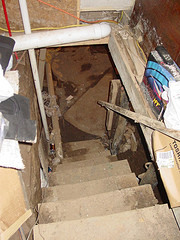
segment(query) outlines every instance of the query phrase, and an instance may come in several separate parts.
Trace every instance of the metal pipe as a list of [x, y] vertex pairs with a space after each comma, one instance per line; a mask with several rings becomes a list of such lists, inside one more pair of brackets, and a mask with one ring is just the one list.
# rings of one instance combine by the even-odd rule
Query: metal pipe
[[21, 35], [12, 37], [15, 41], [14, 51], [20, 51], [33, 48], [40, 48], [58, 45], [75, 42], [91, 40], [100, 39], [105, 37], [109, 35], [111, 31], [111, 28], [109, 24], [105, 23], [102, 23], [98, 24], [94, 24], [89, 26], [77, 27], [70, 28], [57, 30], [38, 32], [30, 34], [29, 30], [27, 35]]
[[[41, 90], [40, 85], [39, 76], [38, 71], [36, 58], [34, 49], [29, 49], [28, 51], [29, 53], [30, 61], [33, 75], [34, 81], [35, 86], [38, 100], [40, 111], [44, 129], [45, 131], [46, 138], [49, 142], [49, 133], [46, 116], [44, 106]], [[26, 34], [31, 34], [31, 30], [29, 17], [26, 0], [19, 0], [19, 3], [22, 17], [25, 33]]]

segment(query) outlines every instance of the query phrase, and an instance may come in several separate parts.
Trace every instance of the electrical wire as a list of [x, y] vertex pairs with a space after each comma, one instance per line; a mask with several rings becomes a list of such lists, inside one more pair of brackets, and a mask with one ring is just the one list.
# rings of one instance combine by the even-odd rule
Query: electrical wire
[[68, 15], [82, 22], [87, 23], [91, 23], [89, 24], [96, 23], [105, 22], [109, 22], [117, 24], [119, 23], [113, 20], [104, 20], [90, 21], [84, 20], [64, 10], [55, 6], [45, 2], [41, 0], [36, 0], [39, 2], [50, 7], [55, 9]]
[[21, 240], [23, 240], [22, 237], [22, 235], [20, 229], [18, 229], [19, 235]]
[[145, 62], [147, 62], [147, 59], [145, 54], [143, 50], [140, 46], [139, 42], [136, 40], [136, 43], [138, 47], [142, 53], [142, 54], [144, 58]]
[[118, 22], [119, 24], [121, 22], [123, 18], [124, 12], [122, 10], [121, 15], [121, 16]]
[[[50, 7], [55, 8], [55, 9], [67, 14], [83, 22], [91, 24], [94, 23], [107, 22], [111, 22], [117, 24], [118, 24], [122, 21], [124, 13], [122, 10], [121, 15], [121, 16], [119, 20], [119, 21], [115, 22], [117, 21], [111, 20], [103, 20], [91, 21], [87, 21], [77, 17], [74, 15], [63, 10], [52, 5], [41, 0], [36, 0]], [[78, 25], [70, 25], [62, 27], [46, 27], [32, 28], [31, 31], [49, 30], [55, 30], [69, 28], [74, 27], [78, 27], [87, 26], [87, 24], [78, 24], [80, 25], [76, 24]], [[11, 28], [11, 32], [16, 33], [24, 32], [24, 30], [12, 30]], [[8, 29], [7, 29], [0, 27], [0, 29], [1, 31], [8, 32]]]
[[[31, 31], [35, 31], [46, 30], [55, 30], [69, 28], [76, 27], [80, 27], [87, 26], [87, 24], [81, 24], [79, 25], [70, 25], [62, 27], [45, 27], [35, 28], [31, 29]], [[11, 30], [11, 32], [16, 33], [24, 32], [24, 30]], [[8, 30], [4, 28], [0, 27], [0, 31], [1, 30], [5, 32], [8, 32]]]

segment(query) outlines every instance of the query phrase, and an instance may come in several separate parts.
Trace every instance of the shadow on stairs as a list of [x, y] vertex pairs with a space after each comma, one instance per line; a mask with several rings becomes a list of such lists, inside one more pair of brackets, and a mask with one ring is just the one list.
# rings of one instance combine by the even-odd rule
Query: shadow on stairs
[[49, 174], [49, 187], [43, 189], [43, 203], [39, 203], [39, 224], [34, 227], [33, 231], [35, 240], [90, 240], [94, 239], [101, 240], [131, 240], [164, 239], [175, 240], [180, 239], [180, 233], [172, 213], [167, 204], [162, 205], [158, 205], [150, 185], [145, 185], [139, 186], [135, 174], [131, 170], [127, 160], [118, 161], [115, 156], [111, 156], [109, 151], [105, 149], [100, 140], [89, 140], [79, 142], [65, 143], [63, 147], [65, 153], [65, 157], [63, 163], [57, 166], [54, 172]]

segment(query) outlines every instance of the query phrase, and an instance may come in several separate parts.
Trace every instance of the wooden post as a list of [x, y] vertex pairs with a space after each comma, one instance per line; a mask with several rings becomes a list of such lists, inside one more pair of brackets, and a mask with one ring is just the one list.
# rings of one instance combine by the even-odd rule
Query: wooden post
[[39, 77], [41, 90], [41, 92], [43, 88], [44, 74], [45, 69], [46, 53], [46, 48], [42, 48], [41, 50], [40, 48], [39, 63], [38, 67]]
[[[116, 80], [112, 80], [110, 86], [109, 101], [108, 99], [109, 103], [114, 104], [116, 104], [117, 95], [120, 88], [120, 80], [118, 79]], [[112, 125], [114, 113], [113, 111], [108, 110], [107, 113], [106, 121], [106, 125], [107, 131], [111, 131], [112, 127]]]
[[[59, 157], [60, 163], [63, 157], [62, 143], [61, 138], [61, 134], [59, 124], [59, 118], [56, 113], [52, 116], [52, 122], [53, 128], [54, 138], [55, 144], [56, 156], [58, 159]], [[46, 71], [48, 87], [49, 94], [50, 96], [54, 96], [55, 95], [53, 81], [52, 76], [51, 67], [50, 63], [47, 62], [46, 65]], [[56, 105], [56, 99], [53, 99], [52, 104], [52, 105]]]
[[[124, 134], [127, 123], [127, 119], [119, 115], [117, 125], [114, 136], [113, 135], [113, 140], [111, 144], [111, 154], [116, 155], [117, 155], [118, 151], [119, 151], [120, 145], [122, 141]], [[119, 103], [121, 107], [126, 108], [130, 107], [129, 106], [129, 104], [127, 96], [125, 91], [122, 91], [121, 94]]]
[[[114, 117], [114, 111], [107, 110], [106, 125], [106, 127], [110, 141], [110, 150], [112, 155], [117, 155], [118, 153], [119, 147], [121, 143], [124, 133], [127, 122], [125, 118], [119, 115], [117, 116], [116, 114]], [[124, 108], [128, 108], [128, 100], [125, 91], [121, 91], [121, 84], [120, 79], [116, 79], [111, 81], [109, 97], [109, 103], [119, 105]]]

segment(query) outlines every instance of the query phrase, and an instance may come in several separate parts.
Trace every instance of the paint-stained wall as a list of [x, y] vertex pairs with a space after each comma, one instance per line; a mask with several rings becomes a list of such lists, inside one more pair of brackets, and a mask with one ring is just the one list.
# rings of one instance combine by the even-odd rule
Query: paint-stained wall
[[167, 49], [171, 55], [178, 65], [180, 65], [180, 0], [136, 0], [135, 8], [134, 9], [131, 20], [131, 27], [135, 27], [139, 21], [141, 21], [143, 30], [143, 39], [142, 46], [148, 56], [150, 50], [154, 48], [157, 44], [162, 43]]

